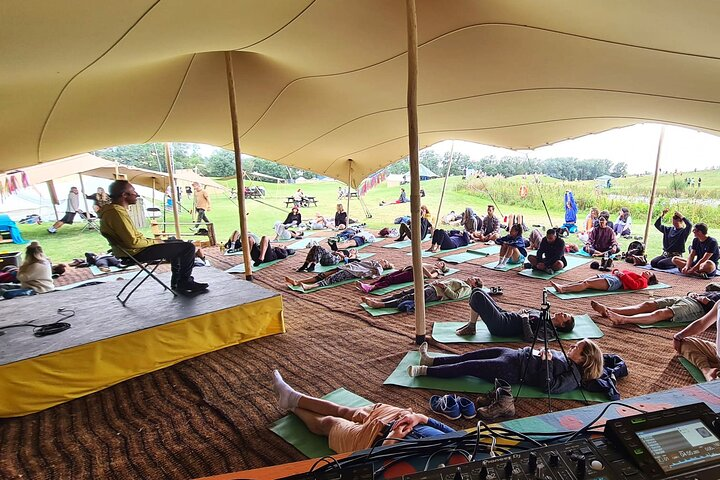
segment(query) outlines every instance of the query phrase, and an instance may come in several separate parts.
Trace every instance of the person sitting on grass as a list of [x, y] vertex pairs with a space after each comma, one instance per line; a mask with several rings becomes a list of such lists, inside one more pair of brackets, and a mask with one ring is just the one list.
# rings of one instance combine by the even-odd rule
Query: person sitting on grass
[[615, 233], [608, 225], [608, 218], [602, 215], [598, 218], [598, 225], [590, 232], [588, 240], [583, 249], [586, 252], [595, 257], [602, 257], [606, 254], [611, 255], [618, 253], [620, 250]]
[[274, 369], [272, 382], [279, 408], [293, 412], [307, 427], [314, 434], [328, 437], [328, 445], [335, 453], [342, 453], [363, 450], [376, 446], [393, 444], [400, 440], [418, 439], [435, 437], [454, 432], [452, 428], [423, 414], [415, 413], [411, 410], [380, 403], [362, 407], [347, 407], [319, 398], [309, 396], [298, 392], [286, 383], [278, 371]]
[[[410, 282], [414, 279], [412, 264], [402, 269], [379, 278], [373, 281], [365, 282], [358, 282], [357, 286], [359, 290], [367, 293], [394, 285]], [[439, 261], [432, 265], [423, 263], [423, 277], [427, 279], [436, 279], [446, 274], [449, 270], [444, 262]]]
[[[524, 385], [540, 388], [545, 392], [556, 394], [572, 391], [578, 387], [578, 382], [594, 380], [600, 377], [603, 372], [603, 354], [598, 345], [590, 339], [582, 339], [569, 348], [566, 358], [561, 351], [543, 349], [531, 352], [529, 347], [519, 348], [493, 347], [481, 349], [461, 355], [443, 356], [428, 356], [428, 346], [425, 342], [419, 347], [420, 365], [410, 365], [407, 372], [410, 377], [428, 376], [438, 378], [454, 378], [466, 376], [473, 376], [492, 382], [498, 377], [512, 385], [520, 383], [521, 377], [525, 372]], [[546, 371], [549, 367], [550, 385], [547, 385]]]
[[613, 226], [613, 229], [616, 234], [625, 237], [629, 237], [631, 234], [631, 229], [630, 231], [632, 221], [629, 209], [625, 207], [622, 207], [619, 213], [615, 223]]
[[254, 266], [256, 267], [262, 264], [285, 258], [288, 256], [296, 254], [294, 250], [282, 247], [272, 246], [268, 236], [262, 236], [259, 243], [256, 243], [254, 238], [249, 236], [248, 239], [248, 245], [251, 257], [254, 262]]
[[690, 248], [690, 254], [686, 260], [679, 256], [672, 259], [673, 263], [683, 274], [688, 275], [698, 276], [702, 278], [708, 278], [715, 275], [717, 268], [720, 253], [717, 240], [707, 235], [708, 231], [707, 225], [703, 223], [696, 223], [692, 231], [695, 237]]
[[284, 222], [282, 222], [284, 225], [290, 227], [295, 226], [299, 226], [302, 222], [302, 216], [299, 209], [297, 205], [292, 208], [290, 213], [287, 216]]
[[[478, 318], [485, 323], [490, 334], [495, 336], [523, 338], [524, 341], [532, 341], [535, 337], [535, 332], [540, 328], [539, 338], [542, 339], [543, 327], [540, 321], [541, 311], [533, 309], [523, 309], [517, 312], [508, 312], [502, 309], [492, 298], [489, 294], [481, 289], [482, 284], [474, 284], [469, 303], [471, 310], [469, 322], [456, 330], [457, 336], [470, 336], [475, 335]], [[559, 332], [570, 332], [574, 329], [575, 323], [574, 317], [566, 313], [558, 312], [551, 316], [552, 323]], [[554, 340], [551, 329], [548, 329], [548, 340]]]
[[299, 286], [304, 290], [310, 290], [334, 284], [353, 279], [370, 279], [380, 277], [383, 271], [394, 268], [393, 264], [386, 260], [361, 260], [338, 266], [337, 268], [329, 271], [320, 273], [312, 277], [299, 280], [294, 280], [285, 276], [285, 280], [288, 286]]
[[450, 250], [469, 245], [471, 241], [470, 236], [467, 231], [452, 230], [448, 232], [442, 229], [435, 229], [432, 236], [432, 242], [431, 247], [426, 251], [435, 253], [440, 250]]
[[[420, 234], [421, 240], [424, 240], [427, 235], [431, 233], [433, 227], [430, 219], [431, 217], [428, 208], [424, 205], [422, 205], [420, 211]], [[403, 223], [405, 222], [399, 224], [399, 237], [394, 241], [402, 241], [406, 239], [412, 239], [411, 223]]]
[[527, 259], [533, 269], [543, 271], [551, 275], [556, 271], [561, 270], [567, 266], [567, 261], [564, 256], [565, 250], [565, 243], [563, 239], [558, 237], [556, 230], [552, 228], [547, 230], [545, 238], [542, 239], [536, 255], [529, 255]]
[[359, 247], [367, 243], [371, 243], [375, 242], [375, 236], [367, 230], [356, 231], [351, 229], [352, 231], [351, 235], [348, 240], [342, 242], [338, 242], [337, 239], [329, 238], [327, 241], [332, 250], [335, 251], [357, 247]]
[[321, 230], [325, 229], [330, 228], [330, 223], [325, 218], [325, 217], [317, 213], [316, 213], [315, 217], [312, 221], [311, 219], [309, 227], [312, 230]]
[[685, 251], [685, 245], [691, 231], [692, 225], [690, 221], [677, 211], [672, 215], [672, 226], [668, 226], [662, 225], [662, 218], [670, 211], [665, 207], [653, 226], [663, 234], [663, 251], [661, 255], [651, 259], [650, 264], [655, 269], [667, 270], [675, 268], [673, 261], [673, 257], [682, 257]]
[[[469, 295], [472, 289], [471, 284], [477, 284], [480, 279], [476, 277], [470, 277], [466, 282], [458, 279], [451, 279], [437, 280], [429, 283], [424, 286], [424, 297], [426, 303], [437, 301], [461, 299]], [[362, 301], [372, 308], [397, 308], [403, 302], [410, 301], [414, 301], [414, 288], [408, 288], [391, 295], [380, 298], [362, 297]]]
[[656, 285], [658, 281], [655, 275], [651, 272], [646, 270], [639, 275], [630, 271], [622, 271], [615, 269], [610, 273], [602, 273], [578, 282], [574, 282], [566, 285], [561, 285], [551, 281], [550, 283], [555, 289], [557, 293], [575, 293], [587, 290], [609, 291], [624, 290], [639, 290], [647, 288], [650, 285]]
[[313, 245], [310, 249], [302, 266], [297, 269], [297, 272], [301, 272], [305, 271], [310, 272], [314, 271], [316, 263], [318, 263], [322, 266], [329, 266], [336, 265], [340, 263], [348, 263], [357, 260], [357, 249], [332, 251], [334, 250], [328, 250], [319, 245]]
[[473, 239], [480, 242], [485, 242], [494, 241], [499, 237], [500, 227], [500, 220], [494, 215], [495, 209], [494, 205], [487, 205], [487, 215], [482, 219], [481, 223], [478, 227], [477, 231], [473, 232], [472, 235]]
[[279, 221], [276, 221], [274, 227], [276, 234], [274, 241], [285, 241], [293, 239], [300, 239], [304, 237], [304, 232], [296, 232], [288, 228], [288, 226]]
[[348, 224], [348, 216], [342, 204], [338, 203], [336, 206], [336, 212], [334, 218], [334, 226], [336, 230], [342, 230], [346, 228]]
[[704, 378], [709, 381], [717, 380], [720, 373], [720, 360], [717, 345], [720, 345], [720, 328], [716, 328], [716, 337], [715, 341], [710, 341], [699, 338], [699, 335], [718, 323], [718, 307], [720, 304], [716, 302], [712, 309], [703, 316], [696, 320], [679, 332], [674, 335], [673, 340], [673, 347], [678, 353], [701, 371]]
[[500, 245], [500, 259], [495, 268], [502, 268], [507, 265], [522, 264], [525, 260], [527, 253], [525, 245], [525, 241], [522, 236], [523, 230], [521, 224], [514, 224], [510, 229], [509, 234], [496, 240], [496, 244]]
[[664, 321], [671, 321], [680, 324], [695, 321], [710, 311], [720, 297], [720, 292], [709, 292], [700, 294], [691, 292], [686, 296], [680, 296], [666, 297], [647, 301], [637, 304], [624, 307], [608, 307], [596, 301], [590, 301], [591, 307], [603, 317], [607, 318], [615, 325], [631, 324], [648, 325]]

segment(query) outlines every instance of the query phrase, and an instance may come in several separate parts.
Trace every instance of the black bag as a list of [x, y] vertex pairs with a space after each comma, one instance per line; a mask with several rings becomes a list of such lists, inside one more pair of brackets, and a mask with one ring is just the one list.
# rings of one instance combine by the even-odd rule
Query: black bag
[[626, 262], [639, 266], [643, 266], [647, 264], [647, 259], [645, 255], [645, 248], [644, 244], [639, 241], [632, 241], [628, 246], [627, 250], [622, 256]]

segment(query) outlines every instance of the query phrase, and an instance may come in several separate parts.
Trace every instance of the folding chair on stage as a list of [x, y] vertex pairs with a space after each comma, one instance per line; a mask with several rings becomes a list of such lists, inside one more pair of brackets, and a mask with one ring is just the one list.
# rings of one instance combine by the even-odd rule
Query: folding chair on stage
[[[160, 265], [161, 261], [140, 262], [121, 246], [117, 244], [108, 236], [104, 234], [103, 235], [108, 241], [111, 247], [119, 249], [123, 254], [120, 259], [127, 265], [136, 265], [140, 268], [136, 273], [123, 287], [118, 293], [116, 297], [124, 307], [131, 296], [148, 278], [152, 278], [166, 290], [170, 291], [175, 297], [178, 294], [168, 286], [154, 274], [155, 270]], [[136, 283], [123, 299], [122, 297], [123, 292], [134, 283]], [[140, 278], [143, 273], [147, 274]]]
[[86, 222], [82, 230], [83, 231], [95, 231], [99, 232], [100, 230], [97, 217], [85, 212], [77, 212], [81, 219]]

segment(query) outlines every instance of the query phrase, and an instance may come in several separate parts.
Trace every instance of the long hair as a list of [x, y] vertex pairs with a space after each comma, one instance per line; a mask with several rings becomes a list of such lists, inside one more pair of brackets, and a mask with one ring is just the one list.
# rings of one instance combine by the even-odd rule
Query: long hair
[[604, 363], [602, 351], [598, 345], [592, 340], [586, 338], [582, 340], [583, 344], [582, 354], [583, 356], [583, 361], [580, 366], [582, 370], [582, 377], [584, 381], [594, 380], [602, 376]]
[[475, 232], [478, 228], [478, 223], [476, 217], [472, 208], [468, 206], [462, 216], [462, 225], [464, 226], [465, 230], [471, 233]]
[[23, 263], [19, 268], [18, 272], [23, 273], [32, 265], [38, 263], [44, 263], [47, 261], [47, 257], [45, 256], [42, 248], [38, 242], [34, 241], [26, 248], [25, 257]]

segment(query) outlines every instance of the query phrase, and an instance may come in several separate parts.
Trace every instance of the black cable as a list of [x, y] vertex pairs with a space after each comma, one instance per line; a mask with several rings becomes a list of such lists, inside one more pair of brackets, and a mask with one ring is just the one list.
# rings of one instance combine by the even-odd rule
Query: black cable
[[61, 308], [57, 309], [57, 313], [61, 315], [61, 318], [56, 321], [51, 323], [38, 325], [33, 323], [27, 323], [0, 327], [0, 335], [4, 334], [3, 330], [10, 328], [27, 327], [33, 327], [33, 333], [37, 338], [59, 333], [68, 329], [71, 328], [71, 324], [63, 321], [72, 317], [75, 316], [75, 311], [71, 309]]

